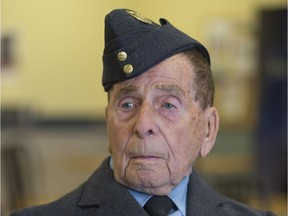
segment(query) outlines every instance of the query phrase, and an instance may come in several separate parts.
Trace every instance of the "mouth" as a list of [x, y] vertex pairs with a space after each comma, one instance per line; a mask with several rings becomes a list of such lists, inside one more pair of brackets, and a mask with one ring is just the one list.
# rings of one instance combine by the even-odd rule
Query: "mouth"
[[153, 168], [156, 164], [163, 163], [163, 157], [152, 155], [132, 155], [134, 156], [130, 157], [129, 164], [130, 166], [139, 171], [148, 170], [153, 170]]
[[158, 156], [148, 155], [139, 155], [131, 157], [131, 159], [140, 160], [153, 160], [160, 159], [162, 158]]

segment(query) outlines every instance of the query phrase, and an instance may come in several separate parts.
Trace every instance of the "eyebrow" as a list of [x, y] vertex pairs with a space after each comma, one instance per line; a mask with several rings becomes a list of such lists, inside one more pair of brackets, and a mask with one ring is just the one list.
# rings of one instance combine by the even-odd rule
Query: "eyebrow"
[[173, 95], [175, 95], [181, 97], [186, 97], [185, 91], [179, 86], [178, 85], [168, 84], [159, 84], [155, 86], [155, 89], [169, 93]]
[[125, 86], [118, 90], [115, 94], [115, 98], [120, 98], [122, 97], [136, 92], [139, 91], [139, 88], [134, 85], [127, 85], [129, 86]]

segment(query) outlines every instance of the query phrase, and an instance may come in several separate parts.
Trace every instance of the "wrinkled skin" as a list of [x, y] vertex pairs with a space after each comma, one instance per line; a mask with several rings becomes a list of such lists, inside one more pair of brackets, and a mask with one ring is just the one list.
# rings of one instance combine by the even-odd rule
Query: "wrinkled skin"
[[218, 128], [218, 116], [217, 111], [213, 106], [202, 110], [198, 102], [194, 100], [195, 93], [192, 87], [194, 78], [192, 65], [184, 54], [177, 54], [165, 60], [137, 77], [115, 84], [109, 93], [109, 101], [106, 111], [107, 126], [109, 137], [109, 150], [112, 155], [114, 164], [114, 176], [119, 183], [141, 192], [158, 195], [167, 195], [183, 178], [191, 173], [194, 162], [198, 156], [206, 156], [214, 144]]

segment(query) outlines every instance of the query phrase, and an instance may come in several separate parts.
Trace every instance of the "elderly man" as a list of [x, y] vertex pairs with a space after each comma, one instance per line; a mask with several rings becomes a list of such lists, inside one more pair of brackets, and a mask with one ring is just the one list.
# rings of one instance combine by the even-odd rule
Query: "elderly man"
[[111, 154], [87, 181], [74, 191], [52, 203], [22, 210], [12, 215], [58, 215], [133, 216], [161, 215], [186, 216], [230, 216], [241, 215], [249, 216], [272, 215], [272, 213], [255, 210], [223, 196], [215, 192], [202, 181], [193, 168], [193, 164], [199, 156], [204, 157], [209, 153], [214, 144], [218, 129], [219, 121], [217, 110], [213, 106], [214, 86], [210, 66], [210, 58], [208, 52], [203, 45], [175, 28], [166, 19], [160, 19], [161, 26], [133, 10], [119, 9], [113, 11], [106, 16], [105, 23], [105, 48], [103, 58], [104, 68], [102, 82], [105, 90], [108, 94], [108, 105], [106, 109], [107, 128], [109, 136], [109, 150]]

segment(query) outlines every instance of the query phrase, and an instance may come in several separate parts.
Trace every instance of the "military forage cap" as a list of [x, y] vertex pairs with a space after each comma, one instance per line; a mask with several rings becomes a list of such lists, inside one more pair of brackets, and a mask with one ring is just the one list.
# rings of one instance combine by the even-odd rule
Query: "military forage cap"
[[138, 76], [167, 58], [177, 53], [195, 48], [199, 49], [199, 50], [210, 64], [210, 59], [209, 54], [205, 47], [195, 40], [177, 29], [166, 20], [162, 18], [160, 20], [160, 25], [153, 22], [149, 19], [134, 11], [126, 9], [116, 9], [109, 13], [105, 18], [105, 47], [103, 55], [103, 72], [102, 83], [106, 92], [116, 83]]

